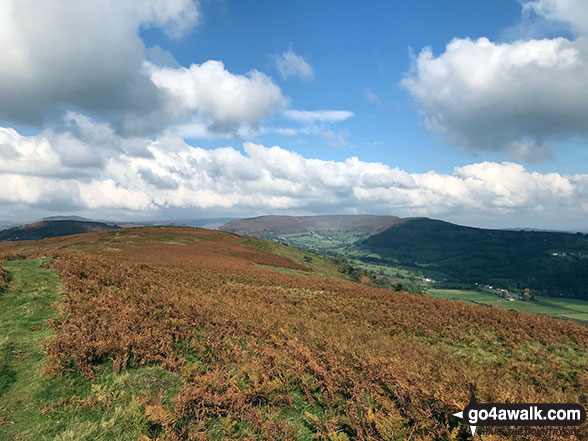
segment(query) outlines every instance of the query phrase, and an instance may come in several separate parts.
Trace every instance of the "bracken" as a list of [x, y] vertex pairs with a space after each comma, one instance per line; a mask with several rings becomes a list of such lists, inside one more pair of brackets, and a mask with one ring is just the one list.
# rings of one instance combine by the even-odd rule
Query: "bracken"
[[[115, 373], [132, 366], [154, 363], [181, 374], [184, 386], [169, 406], [145, 404], [148, 420], [159, 429], [158, 440], [197, 440], [215, 438], [298, 440], [302, 429], [310, 431], [315, 438], [329, 440], [421, 440], [466, 439], [467, 429], [451, 414], [463, 408], [468, 401], [468, 383], [477, 383], [478, 400], [492, 402], [578, 402], [580, 395], [588, 395], [588, 327], [546, 317], [385, 290], [340, 280], [278, 273], [257, 265], [310, 270], [285, 258], [239, 245], [239, 237], [225, 233], [185, 228], [141, 228], [46, 240], [32, 255], [55, 255], [54, 265], [62, 280], [65, 298], [59, 317], [50, 321], [55, 333], [47, 348], [46, 375], [57, 375], [73, 366], [91, 378], [99, 366], [111, 359]], [[156, 240], [164, 233], [182, 240], [184, 245], [166, 244]]]

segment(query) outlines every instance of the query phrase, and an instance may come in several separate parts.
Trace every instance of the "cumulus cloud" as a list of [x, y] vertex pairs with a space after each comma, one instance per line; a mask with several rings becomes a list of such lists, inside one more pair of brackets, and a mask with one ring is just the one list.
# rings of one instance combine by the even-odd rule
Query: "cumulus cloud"
[[[506, 214], [512, 225], [520, 224], [535, 225], [539, 216], [549, 223], [551, 215], [572, 223], [584, 218], [588, 212], [588, 175], [567, 176], [556, 173], [528, 172], [521, 164], [484, 162], [456, 168], [449, 175], [435, 172], [411, 173], [380, 163], [362, 161], [355, 157], [340, 161], [328, 161], [304, 157], [281, 147], [244, 143], [242, 150], [229, 147], [208, 150], [190, 146], [175, 135], [164, 134], [154, 140], [119, 138], [103, 125], [77, 115], [71, 115], [72, 129], [58, 134], [48, 131], [36, 136], [25, 136], [12, 129], [0, 128], [0, 177], [4, 191], [0, 193], [0, 206], [8, 210], [25, 204], [30, 210], [65, 206], [98, 217], [108, 212], [113, 216], [131, 213], [147, 215], [155, 213], [162, 217], [170, 210], [208, 210], [229, 215], [276, 213], [380, 213], [407, 216], [423, 215], [436, 216], [463, 222], [478, 216], [477, 221], [496, 222]], [[101, 156], [93, 161], [90, 152], [96, 151], [96, 144], [109, 139], [113, 142], [113, 149], [100, 149]], [[69, 163], [73, 150], [82, 151], [74, 166]]]
[[588, 3], [584, 0], [528, 0], [523, 3], [523, 13], [533, 12], [548, 20], [561, 22], [569, 24], [576, 33], [585, 35], [588, 34]]
[[236, 75], [227, 71], [222, 62], [210, 60], [200, 65], [194, 64], [187, 68], [172, 68], [149, 65], [152, 80], [155, 85], [171, 94], [182, 107], [179, 112], [194, 112], [195, 116], [208, 128], [214, 132], [234, 132], [243, 126], [256, 127], [263, 118], [271, 115], [282, 108], [287, 104], [287, 100], [281, 93], [280, 89], [264, 74], [254, 70], [245, 75]]
[[312, 67], [302, 56], [298, 55], [291, 48], [286, 52], [285, 52], [280, 55], [275, 55], [273, 56], [276, 66], [283, 79], [287, 79], [291, 77], [296, 76], [305, 81], [311, 80], [314, 76], [314, 72]]
[[[549, 157], [549, 140], [588, 135], [588, 101], [583, 91], [588, 89], [588, 37], [580, 36], [573, 41], [565, 38], [520, 40], [509, 43], [494, 43], [485, 38], [452, 40], [441, 55], [435, 56], [430, 48], [423, 49], [414, 60], [413, 70], [402, 82], [416, 101], [429, 129], [446, 134], [450, 142], [469, 150], [504, 150], [514, 158], [535, 161]], [[547, 18], [570, 21], [579, 31], [587, 31], [580, 24], [588, 24], [584, 17], [588, 10], [587, 3], [561, 0], [541, 0], [524, 4], [524, 8], [534, 10]]]
[[166, 99], [143, 70], [144, 46], [138, 34], [140, 28], [159, 27], [173, 37], [180, 37], [198, 22], [198, 10], [193, 0], [153, 0], [139, 1], [93, 0], [78, 2], [48, 2], [41, 0], [4, 0], [0, 5], [0, 51], [2, 55], [0, 66], [0, 119], [17, 124], [41, 125], [45, 120], [60, 117], [66, 108], [76, 108], [121, 119], [144, 115], [147, 109], [159, 108]]
[[232, 74], [219, 61], [210, 61], [185, 68], [180, 66], [170, 53], [158, 46], [146, 49], [139, 33], [142, 28], [159, 27], [172, 38], [180, 38], [198, 24], [199, 14], [196, 0], [91, 0], [79, 2], [28, 0], [5, 0], [0, 3], [0, 50], [2, 58], [0, 65], [0, 122], [42, 127], [47, 121], [56, 122], [69, 110], [93, 114], [112, 124], [117, 132], [129, 135], [145, 135], [159, 132], [171, 126], [198, 126], [209, 136], [227, 135], [232, 136], [256, 129], [262, 119], [282, 109], [288, 101], [268, 76], [254, 70], [245, 75]]

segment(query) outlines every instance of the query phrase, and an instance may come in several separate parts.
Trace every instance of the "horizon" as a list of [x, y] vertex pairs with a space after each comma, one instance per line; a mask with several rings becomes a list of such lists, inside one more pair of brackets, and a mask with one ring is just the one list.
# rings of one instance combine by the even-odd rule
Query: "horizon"
[[[142, 219], [136, 218], [117, 219], [97, 218], [90, 218], [76, 214], [60, 215], [54, 215], [36, 219], [16, 220], [0, 219], [0, 229], [5, 228], [11, 228], [40, 222], [53, 221], [80, 221], [104, 223], [115, 225], [116, 224], [135, 223], [139, 224], [143, 223], [172, 222], [216, 221], [221, 220], [228, 222], [242, 220], [251, 220], [264, 217], [302, 217], [325, 216], [386, 216], [397, 217], [405, 219], [426, 219], [452, 223], [455, 225], [473, 228], [496, 230], [519, 230], [568, 233], [572, 234], [588, 232], [588, 228], [577, 227], [579, 228], [559, 229], [541, 228], [513, 226], [486, 227], [450, 222], [444, 219], [424, 216], [410, 216], [404, 217], [369, 213], [357, 214], [342, 214], [334, 213], [332, 214], [306, 215], [282, 215], [270, 214], [248, 217], [214, 217], [192, 218], [146, 218]], [[55, 218], [70, 218], [74, 217], [78, 219], [52, 219]], [[7, 227], [5, 222], [11, 222]], [[217, 228], [212, 228], [218, 230], [222, 224]]]
[[207, 1], [189, 0], [132, 2], [92, 1], [76, 3], [7, 0], [0, 7], [0, 47], [6, 55], [0, 73], [0, 220], [14, 221], [75, 214], [92, 219], [159, 220], [254, 217], [269, 213], [277, 215], [308, 215], [380, 213], [402, 217], [427, 217], [479, 228], [525, 228], [560, 231], [588, 230], [588, 102], [581, 92], [588, 89], [588, 2], [577, 0], [479, 0], [392, 2], [366, 5], [336, 2]]

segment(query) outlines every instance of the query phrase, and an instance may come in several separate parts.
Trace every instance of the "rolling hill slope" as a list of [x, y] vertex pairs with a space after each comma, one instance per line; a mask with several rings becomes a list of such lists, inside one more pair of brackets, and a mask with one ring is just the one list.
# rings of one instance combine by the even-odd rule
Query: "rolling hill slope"
[[483, 402], [577, 402], [588, 390], [585, 367], [588, 360], [588, 327], [546, 317], [374, 288], [347, 281], [329, 262], [282, 245], [216, 231], [174, 227], [111, 230], [24, 243], [10, 242], [0, 243], [0, 263], [11, 277], [0, 303], [0, 371], [0, 439], [153, 440], [234, 439], [311, 441], [386, 440], [432, 441], [442, 439], [467, 440], [469, 429], [452, 415], [469, 401], [468, 382], [477, 383], [477, 396]]

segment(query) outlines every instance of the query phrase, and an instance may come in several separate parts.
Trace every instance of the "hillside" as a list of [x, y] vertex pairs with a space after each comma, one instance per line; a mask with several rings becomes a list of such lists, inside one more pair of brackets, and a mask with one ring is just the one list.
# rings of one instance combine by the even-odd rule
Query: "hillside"
[[431, 219], [416, 219], [393, 227], [383, 232], [370, 237], [358, 245], [358, 249], [364, 250], [375, 255], [366, 259], [382, 263], [397, 264], [428, 274], [433, 278], [445, 281], [492, 285], [510, 289], [521, 289], [528, 288], [546, 295], [588, 299], [588, 293], [585, 282], [588, 278], [588, 236], [582, 234], [530, 231], [494, 230], [466, 227]]
[[263, 216], [254, 218], [235, 220], [227, 223], [220, 228], [221, 230], [247, 236], [272, 238], [284, 234], [303, 233], [315, 230], [355, 230], [359, 232], [364, 232], [368, 235], [377, 234], [405, 220], [394, 216], [356, 215], [325, 215], [323, 216]]
[[[588, 393], [588, 327], [546, 317], [373, 288], [347, 281], [329, 261], [277, 244], [216, 231], [174, 227], [111, 230], [24, 243], [8, 242], [0, 244], [0, 263], [10, 279], [0, 301], [0, 372], [0, 439], [63, 440], [191, 440], [210, 439], [285, 440], [467, 440], [469, 429], [451, 414], [463, 408], [469, 399], [468, 382], [476, 383], [481, 402], [575, 402]], [[492, 440], [508, 439], [497, 435]]]
[[425, 287], [424, 277], [435, 280], [435, 287], [449, 287], [474, 288], [482, 286], [519, 291], [529, 288], [536, 295], [588, 299], [588, 290], [584, 287], [588, 276], [588, 236], [580, 233], [575, 234], [559, 232], [519, 230], [495, 230], [467, 227], [427, 218], [399, 218], [392, 216], [313, 216], [307, 217], [265, 216], [231, 222], [220, 228], [235, 233], [279, 241], [304, 250], [344, 258], [378, 277], [384, 277], [395, 283], [417, 290]]
[[118, 226], [98, 222], [70, 220], [46, 220], [43, 221], [16, 227], [0, 231], [0, 241], [13, 241], [36, 240], [53, 237], [71, 235], [90, 232], [119, 228]]

